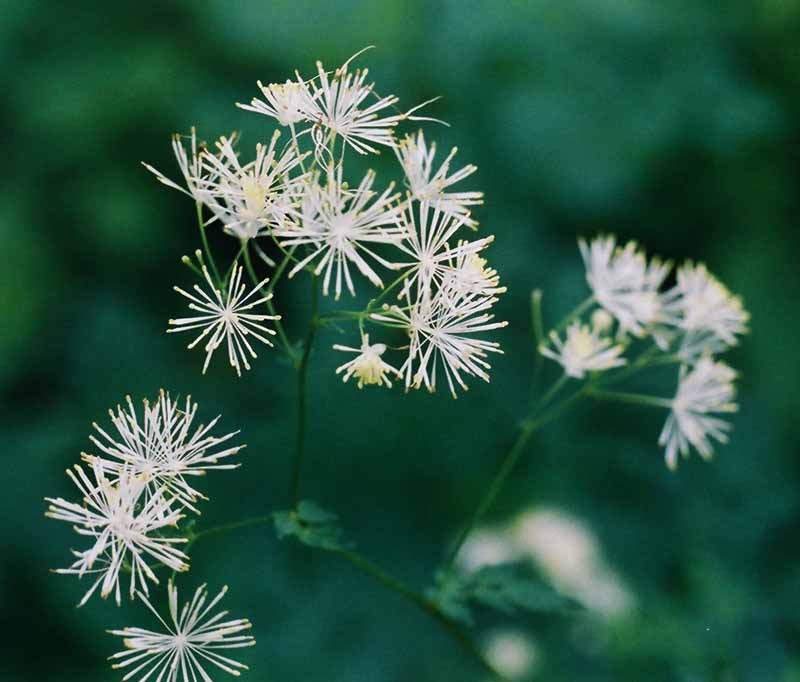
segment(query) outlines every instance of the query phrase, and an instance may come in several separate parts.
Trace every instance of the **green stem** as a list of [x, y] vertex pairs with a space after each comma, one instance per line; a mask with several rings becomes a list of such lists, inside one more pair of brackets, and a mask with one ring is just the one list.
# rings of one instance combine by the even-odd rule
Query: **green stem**
[[297, 423], [295, 457], [293, 465], [291, 487], [292, 507], [296, 508], [299, 501], [299, 491], [301, 472], [305, 447], [306, 393], [306, 381], [309, 359], [318, 324], [318, 285], [316, 277], [312, 277], [311, 307], [312, 311], [308, 329], [304, 344], [302, 357], [298, 366], [297, 385]]
[[543, 364], [543, 357], [539, 349], [544, 340], [544, 334], [541, 309], [542, 293], [541, 289], [534, 289], [531, 295], [531, 318], [535, 357], [533, 375], [531, 383], [531, 404], [533, 404], [533, 397], [537, 388]]
[[671, 400], [653, 396], [631, 393], [606, 391], [592, 389], [586, 392], [591, 397], [596, 399], [617, 402], [666, 408], [671, 408], [673, 404]]
[[[278, 337], [285, 352], [294, 365], [297, 361], [294, 352], [280, 320], [276, 319], [274, 322]], [[252, 263], [249, 247], [246, 247], [243, 253], [245, 266], [254, 285], [256, 285], [261, 281], [258, 277]], [[271, 316], [276, 316], [277, 312], [271, 299], [264, 302]]]
[[199, 229], [204, 252], [207, 259], [210, 265], [217, 284], [221, 291], [225, 291], [225, 283], [221, 277], [210, 249], [202, 216], [202, 203], [198, 201], [196, 204], [196, 209]]
[[556, 334], [560, 333], [572, 320], [580, 316], [589, 308], [593, 305], [595, 301], [594, 296], [590, 296], [582, 302], [562, 319], [553, 329]]
[[212, 535], [242, 528], [265, 524], [269, 524], [272, 520], [272, 515], [255, 517], [236, 522], [216, 526], [194, 533], [190, 533], [189, 537], [189, 541], [182, 549], [186, 551], [199, 539]]

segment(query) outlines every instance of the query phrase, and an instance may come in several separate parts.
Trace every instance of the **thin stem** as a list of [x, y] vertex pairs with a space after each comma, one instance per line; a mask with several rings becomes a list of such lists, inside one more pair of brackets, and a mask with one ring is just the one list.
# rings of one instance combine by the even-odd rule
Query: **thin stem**
[[426, 614], [444, 626], [447, 631], [477, 663], [485, 672], [491, 674], [496, 679], [501, 679], [496, 671], [489, 665], [476, 645], [463, 629], [454, 621], [442, 612], [435, 603], [400, 580], [386, 572], [373, 562], [357, 552], [342, 549], [333, 551], [348, 561], [367, 575], [386, 588], [397, 593]]
[[[283, 349], [294, 365], [297, 361], [294, 352], [280, 320], [276, 319], [274, 322]], [[248, 245], [243, 251], [245, 266], [254, 285], [256, 285], [261, 281], [258, 277], [253, 266]], [[271, 316], [276, 316], [277, 312], [271, 299], [264, 302]]]
[[531, 295], [531, 318], [535, 357], [532, 381], [531, 382], [531, 404], [533, 404], [533, 397], [537, 388], [543, 364], [543, 357], [539, 349], [544, 340], [544, 336], [541, 307], [542, 293], [541, 289], [534, 289]]
[[208, 243], [204, 222], [202, 216], [202, 203], [198, 201], [196, 204], [196, 209], [199, 229], [201, 237], [201, 240], [206, 257], [210, 265], [218, 286], [221, 290], [225, 291], [225, 283], [221, 278]]
[[258, 525], [264, 525], [272, 522], [272, 515], [267, 515], [247, 519], [239, 521], [212, 527], [195, 533], [191, 533], [189, 537], [189, 541], [182, 549], [186, 551], [199, 539], [212, 535], [242, 528]]
[[594, 296], [590, 296], [582, 302], [563, 318], [553, 329], [556, 334], [560, 333], [572, 320], [578, 317], [594, 304], [595, 301]]
[[318, 324], [318, 287], [317, 278], [312, 276], [311, 304], [312, 312], [304, 344], [302, 357], [298, 366], [297, 385], [297, 423], [295, 455], [292, 472], [291, 489], [292, 507], [296, 508], [299, 501], [299, 491], [301, 472], [305, 447], [306, 393], [306, 379], [309, 359]]
[[592, 389], [586, 392], [591, 397], [596, 399], [617, 402], [666, 408], [671, 408], [673, 404], [671, 400], [653, 396], [631, 393], [596, 390]]
[[285, 254], [283, 258], [276, 268], [270, 281], [267, 288], [266, 293], [271, 293], [291, 260], [294, 252], [297, 247], [293, 245]]

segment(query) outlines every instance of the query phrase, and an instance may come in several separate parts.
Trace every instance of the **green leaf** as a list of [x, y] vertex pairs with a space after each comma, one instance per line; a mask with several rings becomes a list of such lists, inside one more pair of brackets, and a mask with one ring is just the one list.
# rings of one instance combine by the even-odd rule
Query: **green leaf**
[[343, 550], [349, 548], [352, 544], [342, 541], [343, 531], [339, 526], [337, 515], [324, 509], [315, 503], [307, 500], [299, 502], [296, 510], [281, 511], [273, 513], [273, 518], [277, 534], [280, 539], [287, 537], [294, 537], [303, 544], [331, 551]]

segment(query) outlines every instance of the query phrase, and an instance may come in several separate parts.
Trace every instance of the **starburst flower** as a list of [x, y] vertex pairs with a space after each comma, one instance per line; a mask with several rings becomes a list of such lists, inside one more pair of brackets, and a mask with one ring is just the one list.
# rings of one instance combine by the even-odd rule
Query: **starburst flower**
[[112, 436], [95, 422], [93, 426], [100, 437], [90, 436], [92, 442], [102, 453], [102, 457], [82, 452], [82, 459], [91, 464], [98, 463], [107, 472], [117, 476], [127, 471], [145, 483], [145, 499], [165, 492], [186, 507], [199, 514], [194, 504], [197, 499], [208, 499], [189, 483], [189, 479], [201, 476], [212, 470], [238, 468], [239, 463], [228, 463], [230, 458], [242, 449], [244, 445], [228, 446], [227, 442], [237, 435], [238, 431], [219, 437], [209, 434], [220, 420], [219, 416], [206, 425], [201, 424], [192, 431], [198, 407], [187, 395], [184, 409], [163, 390], [153, 405], [145, 398], [140, 418], [130, 396], [126, 396], [126, 409], [117, 404], [116, 412], [109, 410], [109, 415], [118, 435]]
[[296, 83], [288, 79], [284, 84], [272, 83], [265, 86], [260, 80], [256, 83], [263, 94], [264, 100], [253, 98], [250, 104], [237, 104], [240, 108], [274, 118], [283, 126], [293, 126], [298, 123], [303, 122], [313, 121], [312, 117], [317, 111], [313, 98], [306, 84], [298, 74]]
[[275, 131], [268, 146], [256, 144], [256, 159], [242, 166], [230, 137], [221, 137], [217, 143], [218, 155], [204, 154], [202, 159], [210, 177], [216, 178], [208, 183], [209, 191], [215, 201], [208, 203], [210, 209], [223, 225], [225, 230], [244, 241], [259, 236], [284, 223], [290, 210], [303, 194], [302, 176], [290, 177], [290, 172], [300, 165], [307, 154], [297, 155], [294, 148], [290, 146], [280, 153], [275, 149], [281, 131]]
[[202, 329], [201, 333], [187, 346], [191, 349], [204, 339], [208, 339], [205, 345], [206, 357], [203, 368], [205, 374], [213, 354], [222, 343], [226, 343], [230, 364], [240, 377], [243, 366], [247, 371], [251, 368], [248, 359], [258, 357], [249, 339], [255, 339], [269, 346], [274, 345], [265, 335], [275, 336], [276, 332], [263, 325], [263, 321], [280, 319], [280, 315], [268, 315], [246, 312], [272, 299], [272, 293], [254, 300], [257, 293], [268, 281], [267, 277], [246, 294], [246, 287], [242, 280], [242, 266], [233, 265], [226, 293], [222, 293], [215, 287], [205, 265], [202, 272], [212, 293], [208, 294], [198, 285], [194, 285], [195, 296], [176, 286], [174, 290], [190, 300], [189, 308], [202, 314], [196, 317], [169, 319], [171, 327], [167, 332], [180, 332]]
[[357, 353], [357, 357], [335, 369], [337, 374], [344, 372], [343, 381], [347, 382], [353, 375], [357, 380], [357, 385], [360, 390], [365, 385], [384, 385], [390, 389], [392, 385], [387, 374], [393, 374], [400, 377], [400, 372], [382, 359], [386, 349], [385, 344], [369, 344], [369, 335], [363, 334], [361, 348], [349, 347], [337, 344], [332, 347], [336, 350]]
[[457, 246], [455, 256], [449, 264], [449, 269], [445, 271], [441, 286], [442, 293], [455, 307], [461, 299], [474, 295], [492, 297], [506, 292], [506, 287], [499, 286], [499, 275], [494, 268], [488, 267], [486, 259], [478, 255], [475, 244], [484, 249], [494, 239], [490, 236], [485, 243], [475, 242], [462, 242]]
[[147, 498], [143, 495], [146, 485], [145, 481], [128, 470], [122, 470], [114, 483], [108, 479], [100, 463], [95, 461], [92, 465], [93, 481], [79, 465], [66, 472], [82, 495], [82, 502], [78, 504], [59, 498], [45, 498], [49, 505], [45, 516], [71, 523], [78, 534], [90, 538], [93, 542], [92, 548], [74, 553], [76, 560], [68, 569], [59, 569], [57, 573], [98, 576], [79, 604], [83, 606], [100, 585], [100, 596], [106, 599], [113, 591], [118, 606], [121, 602], [120, 571], [125, 563], [130, 565], [130, 598], [139, 591], [148, 592], [147, 579], [158, 583], [157, 577], [147, 562], [148, 557], [164, 564], [175, 571], [188, 571], [187, 556], [173, 545], [187, 542], [187, 538], [163, 536], [163, 531], [176, 526], [183, 516], [161, 489]]
[[175, 156], [186, 184], [185, 188], [181, 186], [147, 163], [142, 162], [143, 166], [152, 173], [165, 186], [175, 189], [191, 197], [196, 201], [205, 203], [209, 201], [210, 194], [208, 188], [208, 183], [212, 179], [203, 165], [202, 158], [205, 149], [204, 145], [197, 143], [196, 129], [192, 127], [189, 139], [189, 151], [187, 152], [182, 140], [182, 136], [178, 134], [173, 135], [172, 145]]
[[335, 270], [335, 298], [339, 299], [344, 284], [353, 296], [355, 291], [350, 268], [351, 263], [375, 286], [383, 287], [382, 281], [364, 255], [389, 269], [393, 265], [373, 251], [373, 245], [398, 243], [400, 235], [394, 219], [398, 210], [394, 203], [398, 195], [393, 193], [393, 183], [379, 197], [371, 190], [376, 177], [373, 171], [368, 171], [357, 188], [352, 192], [343, 181], [341, 166], [335, 173], [330, 175], [324, 188], [314, 181], [307, 188], [302, 215], [293, 223], [274, 231], [283, 246], [311, 245], [310, 253], [297, 263], [289, 274], [290, 278], [315, 259], [315, 275], [323, 274], [323, 295], [328, 294], [332, 277]]
[[744, 309], [740, 298], [731, 294], [729, 290], [707, 270], [706, 265], [687, 262], [677, 270], [677, 285], [666, 295], [669, 300], [668, 308], [676, 318], [677, 326], [685, 332], [679, 353], [689, 361], [703, 354], [720, 352], [737, 343], [737, 336], [747, 332], [748, 312]]
[[[462, 267], [461, 275], [470, 276], [464, 267], [477, 264], [472, 258], [494, 241], [492, 236], [470, 242], [462, 240], [451, 246], [451, 242], [463, 224], [463, 216], [448, 214], [426, 201], [419, 202], [415, 211], [413, 202], [409, 201], [397, 218], [398, 229], [404, 238], [395, 246], [410, 257], [409, 261], [395, 263], [393, 268], [407, 272], [399, 297], [409, 297], [409, 293], [415, 286], [420, 298], [430, 298], [447, 277], [452, 283], [463, 284], [463, 278], [455, 272]], [[481, 275], [484, 282], [489, 282], [489, 289], [496, 274], [485, 273]]]
[[714, 454], [710, 438], [726, 444], [728, 438], [727, 433], [731, 427], [730, 423], [711, 415], [715, 413], [730, 413], [736, 411], [734, 380], [737, 376], [735, 371], [723, 362], [716, 362], [709, 356], [702, 356], [692, 370], [682, 367], [677, 393], [671, 404], [671, 411], [659, 439], [659, 445], [664, 446], [667, 465], [672, 469], [676, 468], [678, 452], [686, 458], [692, 445], [706, 460]]
[[255, 645], [254, 637], [240, 633], [252, 628], [248, 619], [225, 620], [229, 612], [221, 611], [211, 617], [210, 613], [227, 592], [227, 585], [208, 604], [208, 593], [205, 583], [196, 590], [192, 599], [179, 610], [177, 589], [171, 580], [168, 584], [169, 619], [162, 617], [145, 596], [140, 594], [140, 599], [156, 617], [166, 631], [160, 632], [134, 627], [108, 631], [111, 634], [122, 637], [126, 649], [109, 657], [114, 669], [131, 668], [122, 679], [126, 681], [138, 676], [139, 682], [153, 679], [157, 682], [211, 682], [212, 678], [205, 668], [212, 666], [237, 677], [247, 666], [219, 653], [219, 650], [241, 648]]
[[672, 265], [653, 258], [648, 265], [644, 252], [640, 250], [635, 242], [629, 242], [624, 248], [616, 246], [616, 239], [612, 236], [595, 238], [590, 244], [580, 238], [579, 246], [586, 268], [586, 278], [598, 303], [616, 318], [623, 333], [627, 332], [639, 337], [644, 336], [652, 325], [664, 320], [665, 313], [659, 290]]
[[385, 306], [382, 313], [371, 314], [372, 319], [405, 330], [409, 336], [409, 354], [399, 371], [405, 378], [406, 389], [424, 386], [431, 392], [435, 391], [439, 364], [445, 376], [451, 394], [457, 398], [456, 385], [467, 391], [463, 375], [474, 375], [488, 382], [490, 365], [486, 360], [488, 353], [503, 353], [498, 343], [473, 337], [477, 334], [506, 326], [507, 322], [493, 322], [494, 316], [488, 312], [498, 299], [475, 295], [463, 297], [457, 306], [453, 306], [450, 300], [440, 294], [429, 300], [423, 299], [409, 306]]
[[575, 320], [567, 329], [566, 340], [562, 340], [555, 331], [550, 331], [550, 340], [554, 350], [544, 344], [538, 349], [540, 353], [562, 365], [567, 376], [582, 380], [587, 372], [603, 371], [626, 364], [625, 359], [620, 357], [624, 350], [624, 345], [612, 345], [612, 341], [607, 337], [602, 336], [600, 329], [593, 329]]
[[451, 162], [457, 152], [457, 148], [453, 148], [438, 169], [434, 173], [434, 160], [436, 152], [436, 143], [427, 146], [422, 129], [414, 136], [409, 134], [397, 145], [396, 154], [406, 176], [410, 192], [414, 199], [427, 202], [447, 215], [460, 217], [464, 224], [472, 228], [477, 227], [477, 222], [471, 218], [469, 206], [483, 204], [483, 193], [474, 191], [452, 192], [446, 191], [453, 185], [470, 176], [477, 170], [476, 166], [469, 164], [449, 175]]

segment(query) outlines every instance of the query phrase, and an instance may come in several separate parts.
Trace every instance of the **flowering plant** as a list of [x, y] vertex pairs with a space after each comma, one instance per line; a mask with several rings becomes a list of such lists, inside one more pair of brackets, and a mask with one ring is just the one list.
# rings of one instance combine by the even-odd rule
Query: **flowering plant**
[[[335, 372], [361, 389], [366, 386], [447, 392], [455, 399], [474, 379], [490, 380], [490, 355], [503, 352], [495, 335], [506, 325], [491, 312], [505, 288], [485, 257], [493, 236], [478, 237], [473, 208], [483, 203], [483, 193], [462, 187], [477, 167], [453, 168], [456, 150], [441, 158], [423, 130], [399, 131], [410, 124], [438, 122], [420, 113], [432, 100], [402, 111], [395, 96], [379, 96], [366, 70], [352, 66], [359, 53], [331, 72], [318, 62], [315, 76], [259, 86], [260, 95], [240, 108], [274, 120], [279, 128], [246, 159], [238, 134], [223, 136], [212, 147], [198, 140], [196, 131], [172, 139], [182, 183], [145, 164], [160, 182], [189, 196], [195, 203], [201, 248], [181, 260], [198, 280], [190, 287], [174, 287], [192, 312], [168, 321], [168, 333], [191, 332], [188, 349], [203, 345], [203, 374], [221, 346], [237, 376], [250, 369], [264, 348], [284, 355], [298, 373], [298, 425], [289, 508], [225, 526], [197, 530], [186, 522], [207, 499], [194, 479], [209, 472], [239, 468], [237, 432], [215, 435], [219, 418], [195, 427], [197, 403], [176, 400], [164, 391], [138, 411], [131, 397], [109, 414], [113, 429], [94, 424], [93, 453], [82, 453], [83, 464], [67, 472], [80, 493], [80, 503], [49, 497], [47, 516], [69, 522], [89, 544], [62, 573], [92, 576], [81, 605], [96, 592], [121, 604], [122, 585], [158, 618], [166, 634], [132, 627], [111, 632], [124, 638], [125, 651], [111, 657], [115, 667], [128, 668], [123, 679], [208, 681], [216, 670], [238, 675], [245, 665], [218, 651], [254, 645], [249, 621], [211, 613], [228, 588], [209, 601], [205, 585], [179, 609], [176, 574], [189, 570], [191, 545], [211, 534], [254, 524], [273, 523], [278, 535], [339, 555], [440, 622], [481, 666], [500, 677], [464, 629], [473, 623], [471, 608], [478, 603], [504, 611], [564, 609], [572, 603], [562, 592], [543, 585], [513, 564], [488, 566], [463, 559], [463, 551], [514, 469], [533, 433], [585, 398], [619, 401], [667, 409], [666, 422], [659, 438], [670, 469], [693, 448], [707, 459], [713, 454], [712, 439], [724, 443], [731, 425], [719, 416], [735, 410], [735, 371], [718, 358], [747, 330], [748, 316], [741, 303], [702, 265], [689, 262], [678, 268], [674, 286], [665, 286], [673, 265], [647, 256], [635, 242], [620, 247], [612, 235], [579, 242], [590, 292], [586, 300], [545, 334], [541, 291], [533, 291], [531, 312], [537, 358], [532, 399], [517, 436], [468, 523], [461, 530], [427, 591], [415, 590], [356, 551], [331, 512], [300, 496], [305, 434], [306, 373], [317, 337], [330, 328], [352, 335], [349, 344], [334, 343], [332, 349], [349, 355]], [[284, 311], [273, 293], [281, 278], [307, 277], [311, 287], [312, 312], [304, 340], [292, 343], [282, 324]], [[671, 398], [608, 389], [654, 366], [675, 366], [678, 384]], [[394, 153], [402, 173], [401, 184], [380, 182], [375, 171], [350, 179], [345, 167], [353, 155], [369, 157], [383, 150]], [[173, 572], [167, 581], [168, 621], [149, 601], [161, 565]], [[226, 236], [236, 241], [236, 255], [226, 264], [211, 243]], [[550, 387], [538, 389], [546, 358], [561, 366]], [[363, 287], [371, 292], [366, 304], [356, 309], [339, 308], [342, 297], [354, 299]], [[320, 294], [333, 304], [321, 312]]]

